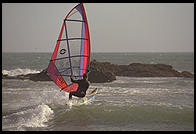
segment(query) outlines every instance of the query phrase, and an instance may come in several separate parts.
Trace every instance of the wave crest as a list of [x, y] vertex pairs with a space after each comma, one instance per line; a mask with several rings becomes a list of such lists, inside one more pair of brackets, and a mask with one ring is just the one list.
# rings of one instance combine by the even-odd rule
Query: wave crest
[[2, 74], [4, 75], [13, 76], [23, 75], [32, 74], [40, 73], [41, 72], [36, 70], [25, 68], [26, 69], [16, 68], [18, 69], [8, 70], [2, 70]]
[[40, 105], [39, 105], [34, 108], [33, 108], [26, 110], [11, 114], [3, 117], [2, 121], [2, 126], [3, 130], [22, 130], [24, 131], [26, 127], [47, 127], [46, 123], [45, 125], [44, 123], [48, 121], [52, 116], [54, 112], [53, 111], [48, 105], [42, 104]]

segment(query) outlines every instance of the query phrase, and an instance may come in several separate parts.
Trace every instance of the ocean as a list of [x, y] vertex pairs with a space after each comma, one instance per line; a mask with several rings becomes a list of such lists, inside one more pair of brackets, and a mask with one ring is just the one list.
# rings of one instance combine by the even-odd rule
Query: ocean
[[[177, 77], [117, 77], [117, 80], [107, 83], [91, 83], [88, 92], [98, 87], [98, 92], [93, 101], [85, 105], [78, 106], [76, 105], [68, 105], [68, 93], [61, 91], [52, 81], [36, 82], [30, 80], [8, 79], [2, 79], [2, 130], [5, 131], [194, 131], [194, 79]], [[160, 63], [172, 65], [175, 70], [182, 71], [188, 71], [194, 74], [194, 53], [92, 53], [90, 58], [102, 62], [110, 62], [114, 64], [148, 63], [153, 64]], [[37, 73], [47, 68], [52, 53], [2, 53], [2, 73], [12, 76], [31, 73]]]

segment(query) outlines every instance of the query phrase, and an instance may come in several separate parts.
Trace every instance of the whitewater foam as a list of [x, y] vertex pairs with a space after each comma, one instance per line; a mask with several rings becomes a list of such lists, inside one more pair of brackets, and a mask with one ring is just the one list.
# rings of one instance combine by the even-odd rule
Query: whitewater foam
[[45, 104], [40, 104], [42, 105], [39, 105], [34, 108], [33, 108], [26, 110], [10, 114], [10, 115], [3, 116], [2, 123], [2, 129], [5, 130], [17, 130], [22, 131], [26, 130], [26, 127], [47, 127], [46, 122], [53, 117], [53, 111], [49, 106]]
[[25, 68], [26, 69], [16, 68], [18, 69], [8, 70], [2, 70], [3, 75], [14, 76], [22, 75], [33, 74], [39, 73], [41, 72], [36, 70]]

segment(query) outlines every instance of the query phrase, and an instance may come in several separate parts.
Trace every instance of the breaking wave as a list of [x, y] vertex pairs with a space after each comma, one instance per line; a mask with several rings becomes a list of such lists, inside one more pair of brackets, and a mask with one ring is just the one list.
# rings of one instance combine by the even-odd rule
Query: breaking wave
[[18, 69], [8, 70], [2, 70], [2, 74], [5, 75], [12, 76], [23, 75], [32, 74], [39, 73], [42, 71], [34, 70], [26, 68], [25, 69], [17, 68]]
[[4, 116], [3, 115], [2, 122], [2, 128], [3, 130], [20, 131], [24, 131], [27, 129], [25, 128], [40, 127], [47, 127], [46, 122], [53, 117], [53, 111], [49, 106], [45, 104], [42, 104], [35, 107], [29, 109], [14, 113]]

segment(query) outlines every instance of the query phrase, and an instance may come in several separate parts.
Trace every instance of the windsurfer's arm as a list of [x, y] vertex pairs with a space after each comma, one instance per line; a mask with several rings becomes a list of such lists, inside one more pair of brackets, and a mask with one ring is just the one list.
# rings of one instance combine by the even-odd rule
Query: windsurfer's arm
[[71, 82], [76, 83], [76, 81], [72, 79], [74, 78], [70, 77], [71, 81]]

